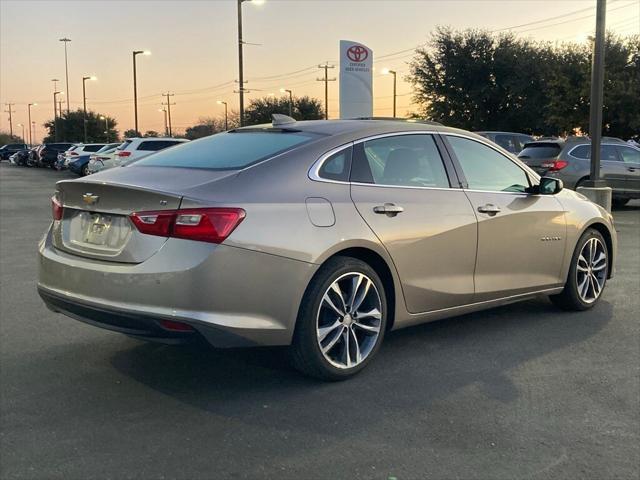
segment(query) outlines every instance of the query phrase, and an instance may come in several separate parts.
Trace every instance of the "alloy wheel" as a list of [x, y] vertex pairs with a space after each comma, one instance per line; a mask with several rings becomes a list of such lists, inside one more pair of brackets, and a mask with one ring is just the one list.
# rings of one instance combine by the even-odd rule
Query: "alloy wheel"
[[379, 338], [382, 321], [382, 310], [379, 292], [372, 280], [364, 274], [357, 272], [350, 272], [342, 275], [333, 282], [326, 291], [323, 296], [318, 310], [316, 328], [318, 345], [325, 359], [335, 367], [343, 369], [356, 367], [366, 359], [374, 348]]
[[583, 302], [590, 304], [596, 301], [599, 297], [603, 289], [606, 280], [607, 272], [607, 257], [605, 247], [598, 238], [590, 238], [583, 246], [578, 257], [576, 266], [577, 286], [578, 294]]

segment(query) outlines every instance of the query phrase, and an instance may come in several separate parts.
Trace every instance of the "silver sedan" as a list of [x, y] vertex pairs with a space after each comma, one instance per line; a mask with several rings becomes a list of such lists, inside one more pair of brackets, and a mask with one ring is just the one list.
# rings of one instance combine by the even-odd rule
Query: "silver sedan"
[[280, 116], [272, 124], [237, 129], [168, 149], [126, 166], [78, 179], [58, 182], [52, 201], [53, 223], [39, 246], [39, 294], [51, 309], [87, 323], [147, 340], [180, 342], [203, 338], [216, 347], [290, 345], [294, 365], [306, 374], [329, 380], [347, 379], [373, 361], [387, 331], [547, 294], [561, 308], [583, 311], [596, 305], [612, 273], [617, 241], [610, 214], [552, 178], [543, 178], [492, 142], [474, 134], [434, 124], [375, 120], [296, 121]]

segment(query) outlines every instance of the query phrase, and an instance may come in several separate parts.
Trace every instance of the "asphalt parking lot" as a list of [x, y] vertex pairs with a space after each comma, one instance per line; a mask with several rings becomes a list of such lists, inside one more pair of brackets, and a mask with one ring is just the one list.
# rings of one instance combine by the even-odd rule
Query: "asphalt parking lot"
[[48, 311], [36, 295], [37, 245], [50, 220], [49, 200], [55, 181], [71, 174], [47, 170], [12, 167], [5, 162], [0, 165], [0, 477], [56, 479], [151, 478], [396, 479], [640, 478], [640, 201], [614, 212], [620, 245], [616, 278], [608, 284], [602, 303], [586, 313], [562, 313], [542, 299], [390, 333], [376, 361], [360, 375], [347, 382], [328, 384], [306, 379], [288, 367], [285, 349], [219, 350], [203, 347], [150, 345], [122, 335], [101, 330]]

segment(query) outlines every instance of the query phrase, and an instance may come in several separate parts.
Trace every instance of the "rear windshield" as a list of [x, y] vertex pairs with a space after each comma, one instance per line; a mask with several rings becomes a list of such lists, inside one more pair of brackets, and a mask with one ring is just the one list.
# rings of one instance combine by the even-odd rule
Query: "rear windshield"
[[535, 144], [530, 144], [526, 145], [524, 149], [519, 153], [518, 158], [548, 158], [557, 156], [560, 152], [562, 148], [559, 145], [551, 143], [537, 143]]
[[117, 147], [117, 150], [121, 151], [126, 149], [132, 142], [132, 140], [125, 140], [122, 144]]
[[179, 145], [173, 148], [156, 153], [133, 164], [137, 166], [150, 166], [173, 167], [196, 168], [218, 170], [230, 170], [241, 169], [310, 141], [319, 135], [306, 132], [260, 131], [245, 131], [222, 133]]

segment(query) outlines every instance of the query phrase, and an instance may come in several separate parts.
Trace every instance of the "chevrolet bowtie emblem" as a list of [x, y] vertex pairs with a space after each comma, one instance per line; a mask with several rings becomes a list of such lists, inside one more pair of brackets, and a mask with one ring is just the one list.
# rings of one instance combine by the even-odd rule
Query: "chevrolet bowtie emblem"
[[99, 195], [94, 195], [91, 193], [87, 193], [82, 196], [82, 199], [86, 204], [91, 205], [98, 203], [99, 199]]

